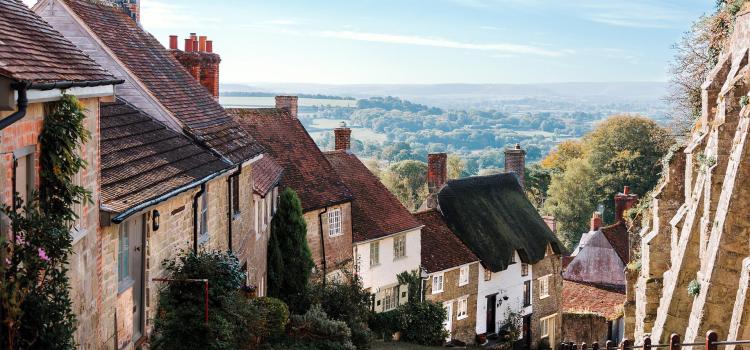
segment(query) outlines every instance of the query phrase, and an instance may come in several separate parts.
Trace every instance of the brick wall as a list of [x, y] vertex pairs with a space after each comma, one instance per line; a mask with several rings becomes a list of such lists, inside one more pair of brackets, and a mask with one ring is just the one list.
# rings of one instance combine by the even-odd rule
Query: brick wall
[[[563, 282], [561, 274], [562, 266], [561, 255], [557, 254], [553, 254], [551, 248], [548, 247], [547, 256], [532, 267], [533, 284], [532, 299], [532, 306], [533, 310], [531, 323], [532, 339], [532, 347], [536, 347], [541, 339], [540, 323], [542, 319], [555, 314], [554, 330], [550, 331], [550, 340], [558, 343], [562, 340], [561, 336], [562, 316], [562, 286]], [[549, 296], [545, 298], [540, 297], [540, 288], [539, 278], [549, 275]], [[554, 331], [554, 336], [552, 335], [552, 331]]]
[[[469, 265], [469, 283], [463, 286], [458, 285], [460, 267], [455, 268], [444, 272], [443, 292], [436, 294], [432, 294], [432, 274], [425, 283], [425, 299], [443, 304], [447, 302], [452, 303], [452, 311], [453, 309], [451, 335], [452, 339], [456, 339], [468, 343], [474, 343], [476, 334], [475, 327], [476, 327], [477, 297], [479, 273], [479, 263], [473, 263]], [[458, 321], [456, 314], [457, 312], [457, 299], [468, 295], [468, 304], [467, 317]]]
[[562, 329], [562, 337], [561, 341], [572, 341], [578, 344], [584, 341], [587, 345], [597, 341], [601, 348], [606, 344], [608, 332], [608, 324], [606, 318], [595, 314], [564, 313], [562, 319], [564, 326]]
[[328, 232], [328, 218], [325, 212], [322, 216], [323, 239], [324, 245], [321, 244], [321, 239], [319, 221], [319, 214], [323, 212], [323, 209], [316, 210], [304, 213], [304, 217], [307, 224], [307, 240], [315, 263], [318, 268], [322, 268], [322, 247], [325, 247], [325, 251], [327, 268], [329, 273], [338, 265], [352, 263], [352, 242], [351, 203], [344, 203], [344, 204], [328, 207], [328, 212], [338, 208], [342, 210], [342, 226], [343, 234], [335, 237], [329, 237]]

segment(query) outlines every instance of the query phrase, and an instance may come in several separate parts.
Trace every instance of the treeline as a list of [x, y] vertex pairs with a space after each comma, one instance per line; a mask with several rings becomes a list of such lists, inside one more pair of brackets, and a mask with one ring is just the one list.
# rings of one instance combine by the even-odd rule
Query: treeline
[[[233, 91], [229, 91], [225, 92], [221, 92], [220, 95], [230, 97], [274, 97], [282, 94], [279, 93], [269, 92], [255, 92]], [[356, 100], [352, 97], [331, 95], [317, 94], [293, 94], [301, 98], [319, 99], [340, 100]]]

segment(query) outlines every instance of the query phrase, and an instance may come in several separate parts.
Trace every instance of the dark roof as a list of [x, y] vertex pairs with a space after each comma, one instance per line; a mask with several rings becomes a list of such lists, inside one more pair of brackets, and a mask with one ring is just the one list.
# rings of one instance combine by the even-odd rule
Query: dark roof
[[295, 190], [299, 196], [304, 210], [308, 211], [351, 201], [353, 197], [351, 192], [317, 146], [298, 119], [284, 110], [273, 108], [261, 108], [259, 109], [227, 109], [237, 122], [265, 148], [284, 169], [283, 184]]
[[259, 145], [237, 125], [207, 90], [189, 74], [185, 68], [155, 38], [140, 27], [126, 14], [120, 8], [103, 3], [96, 3], [85, 0], [64, 0], [70, 7], [97, 36], [125, 65], [146, 87], [152, 95], [178, 119], [185, 125], [189, 132], [194, 135], [214, 150], [234, 163], [238, 163], [252, 158], [263, 151]]
[[430, 273], [444, 270], [479, 261], [478, 257], [452, 232], [443, 219], [442, 215], [436, 209], [427, 209], [429, 210], [419, 212], [413, 215], [424, 225], [421, 231], [421, 265]]
[[603, 234], [610, 243], [621, 260], [626, 265], [630, 262], [629, 253], [629, 247], [628, 230], [624, 222], [617, 222], [619, 223], [600, 228]]
[[514, 251], [518, 251], [523, 261], [534, 264], [545, 257], [547, 247], [550, 243], [555, 253], [562, 253], [562, 246], [556, 237], [527, 198], [513, 173], [505, 173], [488, 176], [478, 176], [449, 181], [437, 194], [439, 208], [452, 231], [480, 258], [485, 266], [494, 272], [504, 270], [510, 262]]
[[263, 157], [254, 163], [252, 168], [253, 186], [254, 191], [264, 196], [276, 185], [278, 184], [282, 177], [283, 169], [270, 155], [264, 153]]
[[623, 306], [626, 300], [625, 290], [621, 289], [611, 288], [591, 284], [587, 284], [564, 280], [562, 293], [563, 299], [563, 312], [568, 313], [593, 313], [604, 317], [608, 320], [612, 320], [617, 318], [622, 315]]
[[96, 63], [31, 10], [19, 0], [0, 0], [0, 75], [16, 80], [24, 80], [38, 83], [47, 82], [72, 81], [103, 81], [116, 79]]
[[420, 227], [421, 225], [401, 203], [363, 163], [353, 154], [343, 151], [325, 152], [326, 157], [355, 197], [352, 203], [352, 219], [353, 241], [358, 242], [375, 239]]
[[158, 197], [228, 168], [231, 166], [204, 148], [197, 146], [191, 139], [168, 128], [132, 106], [118, 99], [115, 103], [103, 103], [100, 108], [101, 146], [101, 179], [102, 203], [116, 212], [121, 212]]

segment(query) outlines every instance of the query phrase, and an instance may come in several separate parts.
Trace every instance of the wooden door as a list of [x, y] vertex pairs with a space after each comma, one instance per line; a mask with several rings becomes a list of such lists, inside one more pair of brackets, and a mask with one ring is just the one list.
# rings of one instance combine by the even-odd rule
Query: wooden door
[[450, 341], [451, 339], [452, 328], [453, 314], [453, 303], [451, 302], [445, 302], [443, 305], [447, 313], [447, 317], [445, 323], [444, 321], [444, 326], [448, 334], [446, 341]]
[[486, 332], [488, 335], [491, 334], [496, 333], [496, 303], [497, 293], [492, 295], [486, 296], [487, 303], [486, 312]]

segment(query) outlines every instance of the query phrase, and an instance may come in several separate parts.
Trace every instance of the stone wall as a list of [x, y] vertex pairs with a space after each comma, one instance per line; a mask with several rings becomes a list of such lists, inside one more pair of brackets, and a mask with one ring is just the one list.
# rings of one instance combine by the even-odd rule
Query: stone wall
[[[323, 255], [323, 247], [325, 251], [327, 272], [330, 273], [335, 270], [338, 266], [352, 263], [352, 241], [351, 202], [338, 205], [327, 207], [328, 211], [339, 208], [342, 212], [342, 226], [343, 234], [335, 237], [329, 237], [328, 232], [328, 217], [324, 209], [315, 210], [304, 213], [304, 217], [307, 224], [307, 239], [315, 264], [318, 269], [322, 269]], [[323, 240], [323, 244], [321, 244], [320, 224], [320, 218], [322, 218]]]
[[[478, 279], [484, 277], [479, 275], [479, 263], [471, 263], [469, 266], [469, 279], [468, 284], [459, 287], [459, 275], [460, 267], [454, 268], [443, 272], [444, 276], [443, 288], [443, 292], [433, 294], [432, 289], [432, 274], [425, 283], [425, 299], [442, 304], [451, 303], [453, 312], [451, 335], [452, 339], [456, 339], [470, 344], [475, 342], [476, 333], [475, 331], [476, 323]], [[467, 317], [459, 320], [457, 317], [457, 300], [463, 297], [468, 297], [468, 302]]]
[[601, 349], [606, 343], [609, 329], [607, 319], [597, 314], [585, 313], [564, 313], [562, 319], [564, 326], [562, 329], [562, 341], [574, 341], [579, 344], [583, 342], [589, 345], [597, 341]]
[[[546, 257], [532, 266], [533, 285], [532, 292], [532, 318], [531, 323], [532, 343], [532, 347], [536, 347], [542, 338], [540, 327], [541, 320], [547, 317], [554, 315], [554, 328], [549, 331], [550, 336], [546, 340], [551, 343], [560, 343], [562, 334], [561, 330], [562, 322], [562, 287], [563, 283], [562, 274], [562, 262], [560, 254], [554, 254], [549, 246]], [[540, 297], [539, 278], [543, 277], [549, 275], [549, 296], [544, 298]]]

